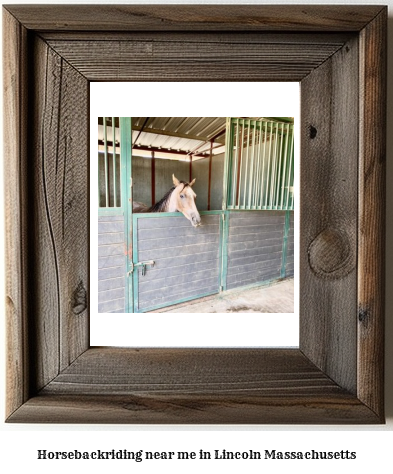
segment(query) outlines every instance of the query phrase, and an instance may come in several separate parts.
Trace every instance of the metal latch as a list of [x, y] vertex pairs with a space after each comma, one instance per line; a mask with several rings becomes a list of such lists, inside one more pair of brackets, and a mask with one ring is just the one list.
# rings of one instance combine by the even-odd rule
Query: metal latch
[[142, 275], [143, 277], [146, 273], [146, 266], [148, 265], [153, 266], [155, 265], [155, 261], [154, 260], [150, 260], [150, 261], [139, 262], [135, 264], [131, 262], [130, 265], [131, 268], [130, 269], [127, 274], [129, 275], [134, 272], [134, 268], [138, 266], [141, 266], [142, 268]]

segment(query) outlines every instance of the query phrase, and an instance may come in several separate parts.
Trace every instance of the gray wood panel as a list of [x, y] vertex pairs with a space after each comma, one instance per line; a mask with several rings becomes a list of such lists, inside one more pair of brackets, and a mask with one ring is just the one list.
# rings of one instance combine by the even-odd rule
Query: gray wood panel
[[[360, 101], [360, 112], [361, 134], [359, 168], [359, 188], [358, 257], [358, 333], [358, 384], [357, 391], [359, 399], [377, 413], [384, 404], [384, 390], [383, 386], [384, 374], [384, 342], [385, 274], [385, 235], [386, 217], [384, 204], [386, 197], [386, 107], [387, 47], [387, 6], [362, 32], [360, 38], [360, 90], [365, 92]], [[367, 65], [371, 59], [372, 67]]]
[[196, 5], [178, 5], [174, 8], [163, 5], [100, 5], [99, 9], [92, 9], [87, 5], [51, 5], [50, 9], [43, 5], [7, 5], [8, 10], [20, 20], [26, 27], [43, 32], [50, 32], [52, 37], [56, 32], [63, 34], [69, 31], [73, 33], [86, 31], [105, 32], [102, 38], [106, 38], [109, 32], [131, 31], [136, 32], [207, 32], [246, 32], [250, 34], [254, 32], [278, 32], [284, 30], [290, 32], [333, 32], [358, 31], [367, 25], [382, 8], [376, 5], [363, 5], [354, 12], [354, 6], [348, 5], [316, 5], [246, 5], [226, 5], [224, 14], [221, 5], [206, 5], [202, 10]]
[[[310, 38], [309, 42], [302, 41], [303, 45], [280, 43], [263, 41], [248, 44], [246, 53], [243, 45], [234, 41], [230, 44], [220, 41], [218, 37], [213, 37], [211, 42], [195, 44], [192, 40], [170, 41], [161, 40], [156, 36], [155, 41], [149, 40], [143, 42], [112, 40], [108, 36], [104, 50], [101, 42], [94, 43], [81, 39], [77, 42], [55, 39], [50, 41], [51, 46], [55, 48], [76, 68], [82, 72], [89, 80], [96, 80], [104, 76], [109, 80], [113, 79], [122, 80], [143, 77], [147, 80], [155, 80], [159, 74], [165, 74], [168, 80], [189, 80], [203, 72], [206, 80], [214, 80], [220, 76], [221, 58], [226, 57], [226, 80], [233, 80], [248, 73], [248, 80], [279, 80], [285, 77], [284, 68], [290, 69], [294, 80], [299, 81], [314, 68], [319, 66], [327, 56], [335, 53], [341, 44], [322, 44]], [[190, 61], [197, 54], [200, 60], [193, 63], [193, 72], [189, 67]], [[157, 69], [147, 67], [153, 60], [162, 67]], [[98, 69], [105, 62], [105, 71]], [[179, 48], [182, 48], [182, 58], [178, 54]], [[293, 57], [289, 61], [287, 56], [292, 53]]]
[[[301, 220], [299, 261], [300, 269], [300, 302], [301, 314], [308, 315], [300, 319], [300, 346], [304, 354], [323, 371], [352, 393], [356, 393], [357, 375], [357, 287], [358, 174], [359, 139], [358, 134], [359, 108], [359, 92], [358, 75], [352, 72], [358, 70], [359, 49], [357, 41], [349, 41], [343, 48], [307, 77], [302, 84], [302, 124], [300, 193], [302, 198], [300, 204]], [[325, 90], [323, 97], [315, 94], [315, 90]], [[341, 134], [344, 128], [345, 137]]]
[[126, 267], [124, 251], [124, 215], [98, 216], [98, 312], [102, 313], [125, 312], [126, 271]]
[[209, 171], [209, 158], [204, 158], [192, 162], [192, 178], [196, 180], [193, 189], [197, 196], [196, 199], [196, 205], [198, 210], [208, 210], [208, 193]]
[[227, 290], [256, 283], [261, 283], [280, 278], [282, 262], [282, 253], [285, 217], [285, 212], [281, 211], [231, 211], [229, 215], [228, 246]]
[[[190, 247], [190, 251], [192, 251], [191, 248], [195, 245], [205, 245], [213, 243], [216, 244], [217, 242], [217, 236], [218, 226], [215, 226], [216, 232], [214, 233], [199, 233], [193, 236], [189, 236], [182, 240], [185, 244], [186, 248]], [[167, 249], [173, 245], [178, 246], [177, 242], [169, 241], [168, 242], [168, 238], [159, 238], [154, 239], [149, 239], [145, 241], [141, 241], [138, 245], [138, 251], [142, 253], [144, 251], [162, 249]]]
[[212, 160], [211, 181], [211, 193], [210, 210], [222, 210], [223, 192], [223, 181], [224, 169], [225, 155], [223, 152], [222, 154], [213, 156]]
[[27, 304], [26, 290], [29, 279], [23, 268], [27, 267], [28, 259], [32, 254], [28, 249], [28, 244], [23, 239], [23, 235], [28, 235], [29, 226], [27, 216], [31, 214], [25, 204], [32, 202], [28, 197], [28, 183], [32, 181], [27, 168], [29, 160], [20, 158], [27, 156], [28, 143], [26, 126], [22, 126], [23, 116], [27, 116], [27, 88], [22, 85], [28, 78], [27, 66], [28, 62], [27, 55], [28, 33], [9, 12], [3, 9], [3, 75], [4, 79], [3, 106], [4, 128], [3, 137], [3, 156], [8, 158], [3, 160], [4, 172], [4, 234], [6, 245], [6, 253], [4, 261], [5, 273], [5, 302], [7, 337], [5, 348], [7, 352], [6, 363], [7, 380], [6, 401], [6, 411], [8, 415], [18, 409], [29, 398], [31, 378], [26, 361], [32, 359], [28, 357], [29, 349], [27, 327], [29, 327], [26, 308]]
[[139, 202], [143, 203], [149, 206], [153, 205], [151, 187], [152, 189], [152, 159], [135, 156], [138, 152], [137, 148], [133, 149], [132, 162], [133, 191], [133, 200]]
[[288, 235], [287, 246], [286, 262], [285, 269], [285, 276], [288, 277], [294, 276], [294, 256], [295, 252], [294, 245], [294, 213], [292, 210], [290, 213], [290, 222], [289, 226], [290, 226]]
[[[218, 224], [213, 221], [208, 221], [211, 223], [207, 223], [208, 216], [202, 215], [202, 226], [199, 231], [199, 233], [202, 232], [206, 234], [212, 233], [216, 234], [218, 230]], [[193, 227], [186, 221], [184, 221], [182, 226], [179, 225], [177, 228], [177, 236], [191, 237], [195, 236], [195, 231]], [[156, 233], [152, 233], [150, 229], [138, 228], [138, 239], [141, 241], [147, 241], [151, 239], [156, 239], [157, 237]], [[167, 238], [172, 236], [173, 231], [170, 227], [166, 228], [160, 228], [160, 234], [159, 232], [161, 238]], [[141, 225], [142, 228], [142, 222]]]
[[[89, 199], [86, 191], [89, 187], [89, 171], [88, 160], [84, 159], [89, 153], [88, 133], [88, 85], [83, 77], [44, 42], [38, 37], [29, 40], [29, 58], [35, 65], [29, 72], [29, 103], [31, 108], [27, 141], [28, 149], [26, 156], [29, 182], [27, 190], [29, 204], [27, 210], [29, 214], [28, 245], [32, 258], [27, 274], [30, 281], [29, 302], [34, 294], [34, 303], [29, 303], [29, 310], [37, 315], [34, 325], [35, 331], [35, 341], [39, 342], [34, 365], [29, 374], [32, 384], [30, 391], [36, 391], [49, 382], [58, 371], [68, 366], [89, 346], [88, 313], [89, 265], [87, 254], [89, 238]], [[74, 99], [77, 107], [70, 106]]]
[[[178, 217], [169, 217], [157, 215], [157, 217], [150, 217], [146, 219], [142, 219], [138, 220], [138, 233], [140, 229], [165, 229], [170, 228], [175, 221], [173, 219]], [[205, 214], [201, 216], [201, 226], [197, 228], [198, 233], [205, 232], [205, 225], [218, 225], [217, 215]], [[186, 227], [188, 231], [193, 228], [188, 220], [182, 216], [179, 212], [179, 217], [183, 217], [178, 221], [176, 221], [176, 229], [179, 229], [179, 232], [184, 232], [179, 228]]]
[[103, 257], [98, 258], [98, 269], [105, 268], [106, 268], [112, 265], [113, 266], [119, 266], [124, 265], [124, 255], [117, 255], [113, 256], [109, 256]]
[[[99, 292], [104, 291], [111, 289], [125, 288], [125, 276], [122, 277], [112, 278], [111, 278], [99, 281], [98, 284], [98, 290]], [[99, 301], [100, 303], [103, 301]]]
[[142, 311], [157, 305], [172, 304], [180, 300], [218, 292], [219, 288], [220, 238], [220, 215], [202, 215], [202, 226], [194, 228], [184, 216], [180, 215], [175, 217], [168, 217], [138, 218], [137, 230], [138, 240], [138, 261], [152, 260], [156, 261], [154, 267], [147, 267], [144, 276], [138, 267], [138, 310]]
[[122, 232], [116, 232], [114, 233], [99, 233], [98, 236], [98, 245], [106, 245], [123, 243], [124, 241], [124, 233]]
[[155, 159], [155, 201], [158, 202], [173, 186], [172, 173], [180, 180], [187, 182], [189, 181], [189, 162], [173, 160], [163, 159]]
[[123, 295], [123, 298], [113, 300], [104, 302], [98, 304], [98, 312], [101, 313], [111, 313], [117, 311], [125, 312], [124, 311], [125, 303], [125, 299]]

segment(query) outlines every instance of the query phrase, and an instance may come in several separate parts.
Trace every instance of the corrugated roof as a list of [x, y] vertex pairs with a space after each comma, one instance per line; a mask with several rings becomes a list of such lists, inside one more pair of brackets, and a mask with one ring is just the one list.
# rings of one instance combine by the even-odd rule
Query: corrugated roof
[[[211, 140], [214, 141], [212, 151], [214, 155], [225, 152], [225, 135], [226, 117], [132, 117], [132, 141], [134, 152], [144, 156], [151, 156], [153, 150], [157, 158], [163, 157], [174, 159], [188, 160], [191, 158], [194, 160], [210, 155]], [[99, 124], [99, 140], [103, 138], [103, 127]], [[119, 140], [118, 128], [116, 130], [116, 140]], [[288, 118], [278, 118], [283, 120], [288, 121]], [[112, 140], [109, 136], [107, 140]]]
[[210, 153], [210, 140], [214, 139], [215, 145], [213, 152], [215, 154], [223, 152], [225, 143], [225, 129], [226, 117], [132, 117], [132, 142], [135, 150], [151, 150], [157, 152], [168, 152], [176, 154], [192, 155], [196, 158]]

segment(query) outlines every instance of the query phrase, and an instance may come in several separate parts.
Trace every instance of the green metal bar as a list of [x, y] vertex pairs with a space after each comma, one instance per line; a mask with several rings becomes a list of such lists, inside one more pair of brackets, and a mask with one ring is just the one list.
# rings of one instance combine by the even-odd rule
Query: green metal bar
[[[294, 138], [293, 129], [292, 127], [291, 140], [290, 151], [289, 155], [290, 159], [289, 164], [288, 178], [289, 176], [288, 183], [288, 189], [286, 203], [285, 209], [289, 210], [289, 198], [290, 192], [291, 182], [293, 183], [292, 175], [293, 159], [294, 159], [293, 154]], [[293, 209], [293, 192], [292, 195], [292, 206], [291, 206]]]
[[228, 258], [228, 243], [229, 227], [229, 223], [230, 211], [224, 211], [221, 220], [220, 236], [221, 256], [220, 286], [224, 292], [227, 287], [227, 280]]
[[[228, 184], [228, 188], [227, 209], [231, 208], [235, 205], [236, 199], [236, 192], [237, 186], [236, 182], [237, 170], [237, 155], [239, 147], [239, 132], [240, 128], [239, 119], [231, 119], [232, 126], [230, 130], [231, 136], [231, 143], [230, 156], [231, 154], [230, 168], [228, 174], [229, 183]], [[236, 151], [235, 148], [235, 141], [236, 143]]]
[[222, 209], [225, 210], [230, 202], [231, 180], [230, 178], [231, 162], [233, 147], [231, 149], [232, 124], [230, 118], [226, 118], [226, 133], [225, 148], [224, 165], [223, 188], [223, 196]]
[[99, 208], [98, 211], [98, 216], [116, 216], [123, 215], [123, 209], [120, 207], [116, 208]]
[[262, 171], [262, 162], [261, 164], [262, 158], [262, 149], [264, 133], [263, 130], [263, 123], [261, 120], [259, 123], [259, 131], [258, 154], [258, 162], [257, 160], [258, 165], [256, 175], [256, 183], [255, 202], [254, 200], [256, 209], [258, 209], [260, 200], [260, 196], [262, 184], [262, 179], [261, 175]]
[[[256, 147], [255, 168], [255, 172], [253, 173], [254, 177], [253, 182], [253, 186], [254, 190], [252, 198], [252, 208], [256, 209], [257, 203], [257, 197], [259, 192], [259, 188], [260, 182], [258, 181], [260, 164], [259, 162], [260, 156], [261, 129], [261, 121], [256, 121], [256, 137], [258, 138], [256, 141]], [[258, 124], [259, 126], [259, 130], [257, 130], [257, 129]]]
[[262, 136], [263, 144], [263, 155], [260, 180], [261, 182], [261, 186], [258, 203], [258, 208], [262, 210], [263, 204], [264, 192], [266, 175], [265, 170], [266, 147], [266, 146], [268, 134], [267, 127], [268, 127], [268, 123], [266, 121], [266, 128], [263, 138]]
[[285, 213], [284, 230], [283, 238], [282, 257], [281, 274], [281, 278], [284, 278], [286, 274], [287, 251], [288, 243], [288, 238], [290, 227], [290, 211], [286, 211]]
[[100, 185], [100, 151], [98, 151], [98, 174], [97, 178], [98, 186], [98, 208], [99, 210], [102, 209], [101, 204]]
[[[249, 154], [250, 148], [250, 132], [251, 134], [250, 120], [248, 120], [247, 129], [247, 148], [245, 166], [244, 184], [243, 197], [243, 206], [246, 207], [247, 183], [248, 181], [248, 166], [250, 158]], [[241, 196], [241, 192], [239, 191], [239, 192]]]
[[289, 132], [289, 124], [286, 124], [286, 137], [284, 151], [284, 156], [283, 165], [284, 163], [283, 172], [283, 177], [281, 185], [280, 205], [280, 209], [283, 209], [283, 203], [285, 192], [285, 191], [287, 184], [287, 172], [288, 154]]
[[[295, 164], [295, 150], [293, 145], [294, 141], [294, 137], [292, 137], [291, 159], [292, 166], [291, 167], [291, 185], [293, 189], [294, 184]], [[295, 194], [296, 193], [292, 192], [291, 200], [291, 204], [290, 209], [294, 210], [293, 209], [295, 196]]]
[[[134, 224], [137, 219], [142, 218], [153, 218], [174, 217], [180, 217], [184, 215], [180, 212], [160, 212], [158, 213], [141, 213], [133, 214]], [[222, 210], [213, 210], [209, 211], [205, 210], [207, 211], [199, 211], [200, 216], [201, 215], [209, 215], [222, 214]]]
[[104, 171], [105, 183], [105, 200], [106, 204], [105, 207], [109, 207], [109, 187], [108, 178], [109, 180], [108, 171], [108, 159], [107, 138], [107, 130], [106, 117], [103, 117], [104, 137], [104, 167], [105, 173]]
[[293, 118], [285, 117], [265, 117], [265, 119], [269, 119], [267, 120], [273, 119], [277, 122], [282, 122], [286, 123], [293, 124]]
[[247, 207], [250, 208], [252, 205], [252, 199], [254, 188], [254, 180], [255, 182], [254, 175], [255, 175], [254, 170], [255, 147], [256, 127], [256, 121], [254, 121], [255, 123], [254, 127], [252, 129], [252, 149], [251, 154], [250, 173], [250, 177], [248, 181], [249, 186], [248, 205]]
[[[135, 313], [140, 312], [139, 309], [139, 273], [137, 268], [134, 268], [133, 272], [130, 279], [133, 283], [133, 309]], [[132, 218], [134, 231], [133, 234], [133, 251], [132, 260], [134, 265], [138, 263], [138, 219], [141, 215], [133, 214]]]
[[112, 172], [113, 178], [113, 207], [117, 207], [117, 202], [116, 181], [116, 136], [115, 121], [115, 117], [112, 117], [112, 135], [113, 145], [112, 158], [113, 174]]
[[270, 166], [272, 158], [271, 149], [272, 149], [273, 123], [274, 122], [269, 122], [270, 124], [269, 144], [269, 148], [267, 160], [267, 164], [266, 183], [264, 201], [264, 203], [262, 207], [262, 209], [266, 209], [269, 204], [268, 203], [269, 188], [270, 182], [270, 172], [271, 174]]
[[[232, 189], [230, 203], [232, 207], [236, 204], [237, 183], [237, 179], [238, 161], [236, 157], [238, 155], [240, 146], [239, 141], [240, 127], [239, 123], [239, 119], [236, 119], [236, 132], [235, 129], [235, 124], [231, 130], [231, 131], [236, 138], [236, 155], [234, 151], [233, 145], [232, 147], [230, 153], [231, 153], [231, 163], [233, 170], [231, 170], [230, 174], [233, 178], [231, 184]], [[235, 154], [235, 158], [233, 159], [233, 154]]]
[[237, 175], [236, 182], [236, 190], [237, 188], [236, 194], [235, 207], [238, 207], [240, 203], [240, 194], [241, 196], [240, 190], [242, 175], [243, 150], [244, 138], [245, 122], [246, 121], [242, 120], [242, 128], [241, 141], [239, 151], [239, 159]]
[[272, 165], [272, 169], [270, 185], [270, 200], [269, 205], [273, 207], [274, 209], [274, 196], [275, 186], [277, 167], [277, 157], [278, 135], [278, 125], [276, 125], [275, 135], [274, 156], [274, 161]]
[[155, 310], [174, 305], [179, 304], [197, 299], [204, 297], [213, 295], [218, 293], [218, 291], [212, 291], [214, 292], [210, 292], [196, 295], [179, 299], [169, 303], [163, 303], [139, 310], [139, 309], [135, 310], [135, 313], [144, 313]]
[[277, 178], [275, 182], [275, 194], [274, 201], [276, 209], [279, 209], [279, 202], [278, 204], [280, 191], [281, 189], [282, 177], [281, 173], [282, 173], [281, 165], [284, 158], [283, 151], [283, 147], [284, 127], [284, 123], [281, 123], [281, 127], [280, 142], [278, 160], [278, 167]]
[[249, 284], [233, 288], [229, 290], [227, 290], [228, 294], [233, 293], [235, 293], [239, 291], [249, 290], [250, 289], [267, 287], [280, 281], [281, 277], [277, 278]]
[[132, 166], [132, 154], [131, 150], [132, 146], [131, 117], [119, 117], [120, 129], [120, 152], [121, 174], [121, 204], [124, 215], [125, 237], [126, 252], [125, 253], [125, 276], [126, 280], [125, 303], [125, 311], [128, 313], [133, 312], [133, 288], [132, 279], [127, 275], [131, 268], [133, 250], [132, 239], [133, 226], [132, 225], [132, 190], [131, 186]]

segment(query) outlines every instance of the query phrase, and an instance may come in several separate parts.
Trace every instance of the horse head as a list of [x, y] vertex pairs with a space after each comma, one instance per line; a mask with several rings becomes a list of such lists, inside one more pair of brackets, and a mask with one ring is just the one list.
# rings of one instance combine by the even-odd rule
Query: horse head
[[169, 206], [169, 212], [181, 212], [191, 223], [195, 227], [201, 225], [201, 219], [195, 203], [196, 194], [192, 189], [193, 184], [196, 182], [194, 178], [190, 183], [186, 183], [177, 179], [173, 173], [172, 177], [175, 188], [171, 196]]

